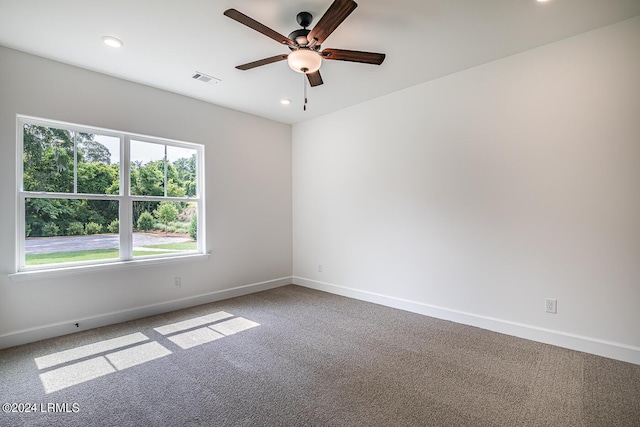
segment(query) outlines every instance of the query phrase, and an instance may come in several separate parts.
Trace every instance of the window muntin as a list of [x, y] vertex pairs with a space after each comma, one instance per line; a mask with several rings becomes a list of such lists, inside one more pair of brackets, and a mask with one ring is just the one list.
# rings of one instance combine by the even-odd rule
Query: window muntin
[[[18, 117], [18, 140], [22, 163], [19, 173], [19, 214], [18, 271], [82, 264], [97, 264], [141, 258], [164, 257], [204, 252], [201, 235], [204, 207], [198, 183], [202, 176], [203, 147], [200, 145], [110, 131], [26, 117]], [[152, 218], [152, 226], [139, 227], [138, 220], [143, 213]]]

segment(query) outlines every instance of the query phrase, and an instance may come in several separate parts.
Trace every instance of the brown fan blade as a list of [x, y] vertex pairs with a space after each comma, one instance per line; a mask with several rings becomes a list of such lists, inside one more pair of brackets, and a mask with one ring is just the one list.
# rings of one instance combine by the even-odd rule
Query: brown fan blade
[[307, 36], [309, 43], [311, 43], [316, 40], [315, 44], [322, 44], [327, 37], [350, 15], [357, 6], [356, 2], [352, 0], [335, 0], [329, 8]]
[[305, 74], [307, 76], [310, 86], [313, 87], [318, 86], [323, 84], [323, 81], [319, 71], [315, 71], [317, 72]]
[[282, 44], [293, 45], [293, 42], [287, 37], [273, 30], [238, 11], [234, 9], [229, 9], [224, 12], [224, 15], [275, 40]]
[[326, 48], [321, 53], [323, 59], [355, 62], [379, 65], [383, 62], [386, 56], [385, 54], [348, 50]]
[[247, 70], [261, 66], [280, 61], [286, 59], [288, 56], [288, 54], [283, 54], [259, 60], [242, 65], [236, 66], [237, 69], [242, 70]]

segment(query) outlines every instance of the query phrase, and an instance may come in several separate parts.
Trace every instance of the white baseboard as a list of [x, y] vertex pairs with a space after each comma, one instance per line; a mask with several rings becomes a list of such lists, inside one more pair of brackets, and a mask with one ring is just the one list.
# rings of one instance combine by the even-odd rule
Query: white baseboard
[[[236, 297], [287, 285], [292, 284], [292, 277], [285, 277], [267, 281], [239, 286], [227, 289], [212, 292], [130, 309], [102, 314], [81, 319], [74, 319], [22, 330], [0, 335], [0, 349], [7, 348], [90, 329], [146, 317], [217, 301]], [[75, 327], [75, 323], [79, 323], [80, 327]]]
[[415, 313], [477, 327], [488, 330], [561, 347], [640, 365], [640, 347], [636, 347], [579, 335], [547, 329], [525, 324], [480, 315], [431, 305], [423, 303], [336, 285], [305, 278], [293, 276], [293, 283], [302, 286], [360, 300], [374, 303]]

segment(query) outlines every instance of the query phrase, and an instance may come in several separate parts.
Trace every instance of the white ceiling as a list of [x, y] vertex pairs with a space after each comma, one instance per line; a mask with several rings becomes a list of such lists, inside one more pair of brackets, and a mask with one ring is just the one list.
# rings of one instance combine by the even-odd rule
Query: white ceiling
[[[640, 14], [640, 0], [552, 0], [545, 4], [530, 0], [359, 0], [359, 6], [322, 45], [328, 47], [387, 53], [386, 61], [380, 66], [325, 60], [321, 69], [324, 85], [309, 89], [309, 109], [302, 112], [303, 76], [288, 69], [286, 60], [247, 71], [235, 70], [236, 65], [288, 52], [286, 47], [224, 16], [223, 11], [233, 7], [285, 36], [298, 27], [295, 18], [299, 11], [308, 11], [314, 15], [313, 26], [331, 4], [331, 0], [0, 0], [0, 45], [250, 113], [285, 123], [296, 123], [474, 66], [632, 17]], [[124, 47], [118, 50], [106, 47], [101, 41], [103, 35], [113, 35], [124, 41]], [[219, 78], [221, 82], [214, 85], [192, 80], [195, 70]], [[282, 106], [279, 101], [284, 98], [292, 99], [292, 105]]]

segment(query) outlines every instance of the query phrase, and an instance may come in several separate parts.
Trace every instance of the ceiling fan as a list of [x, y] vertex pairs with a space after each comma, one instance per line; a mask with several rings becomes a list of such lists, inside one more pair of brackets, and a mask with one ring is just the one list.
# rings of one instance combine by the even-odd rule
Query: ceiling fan
[[280, 43], [289, 46], [291, 53], [278, 55], [237, 66], [238, 70], [247, 70], [287, 59], [289, 65], [294, 71], [305, 74], [311, 87], [322, 85], [323, 81], [319, 71], [323, 59], [343, 61], [380, 65], [385, 60], [385, 54], [348, 50], [328, 48], [321, 50], [321, 45], [330, 34], [350, 15], [357, 6], [356, 2], [352, 0], [335, 0], [311, 31], [308, 29], [314, 17], [308, 12], [302, 12], [297, 15], [297, 22], [302, 28], [291, 32], [288, 38], [234, 9], [228, 9], [223, 13], [228, 17], [271, 38]]

